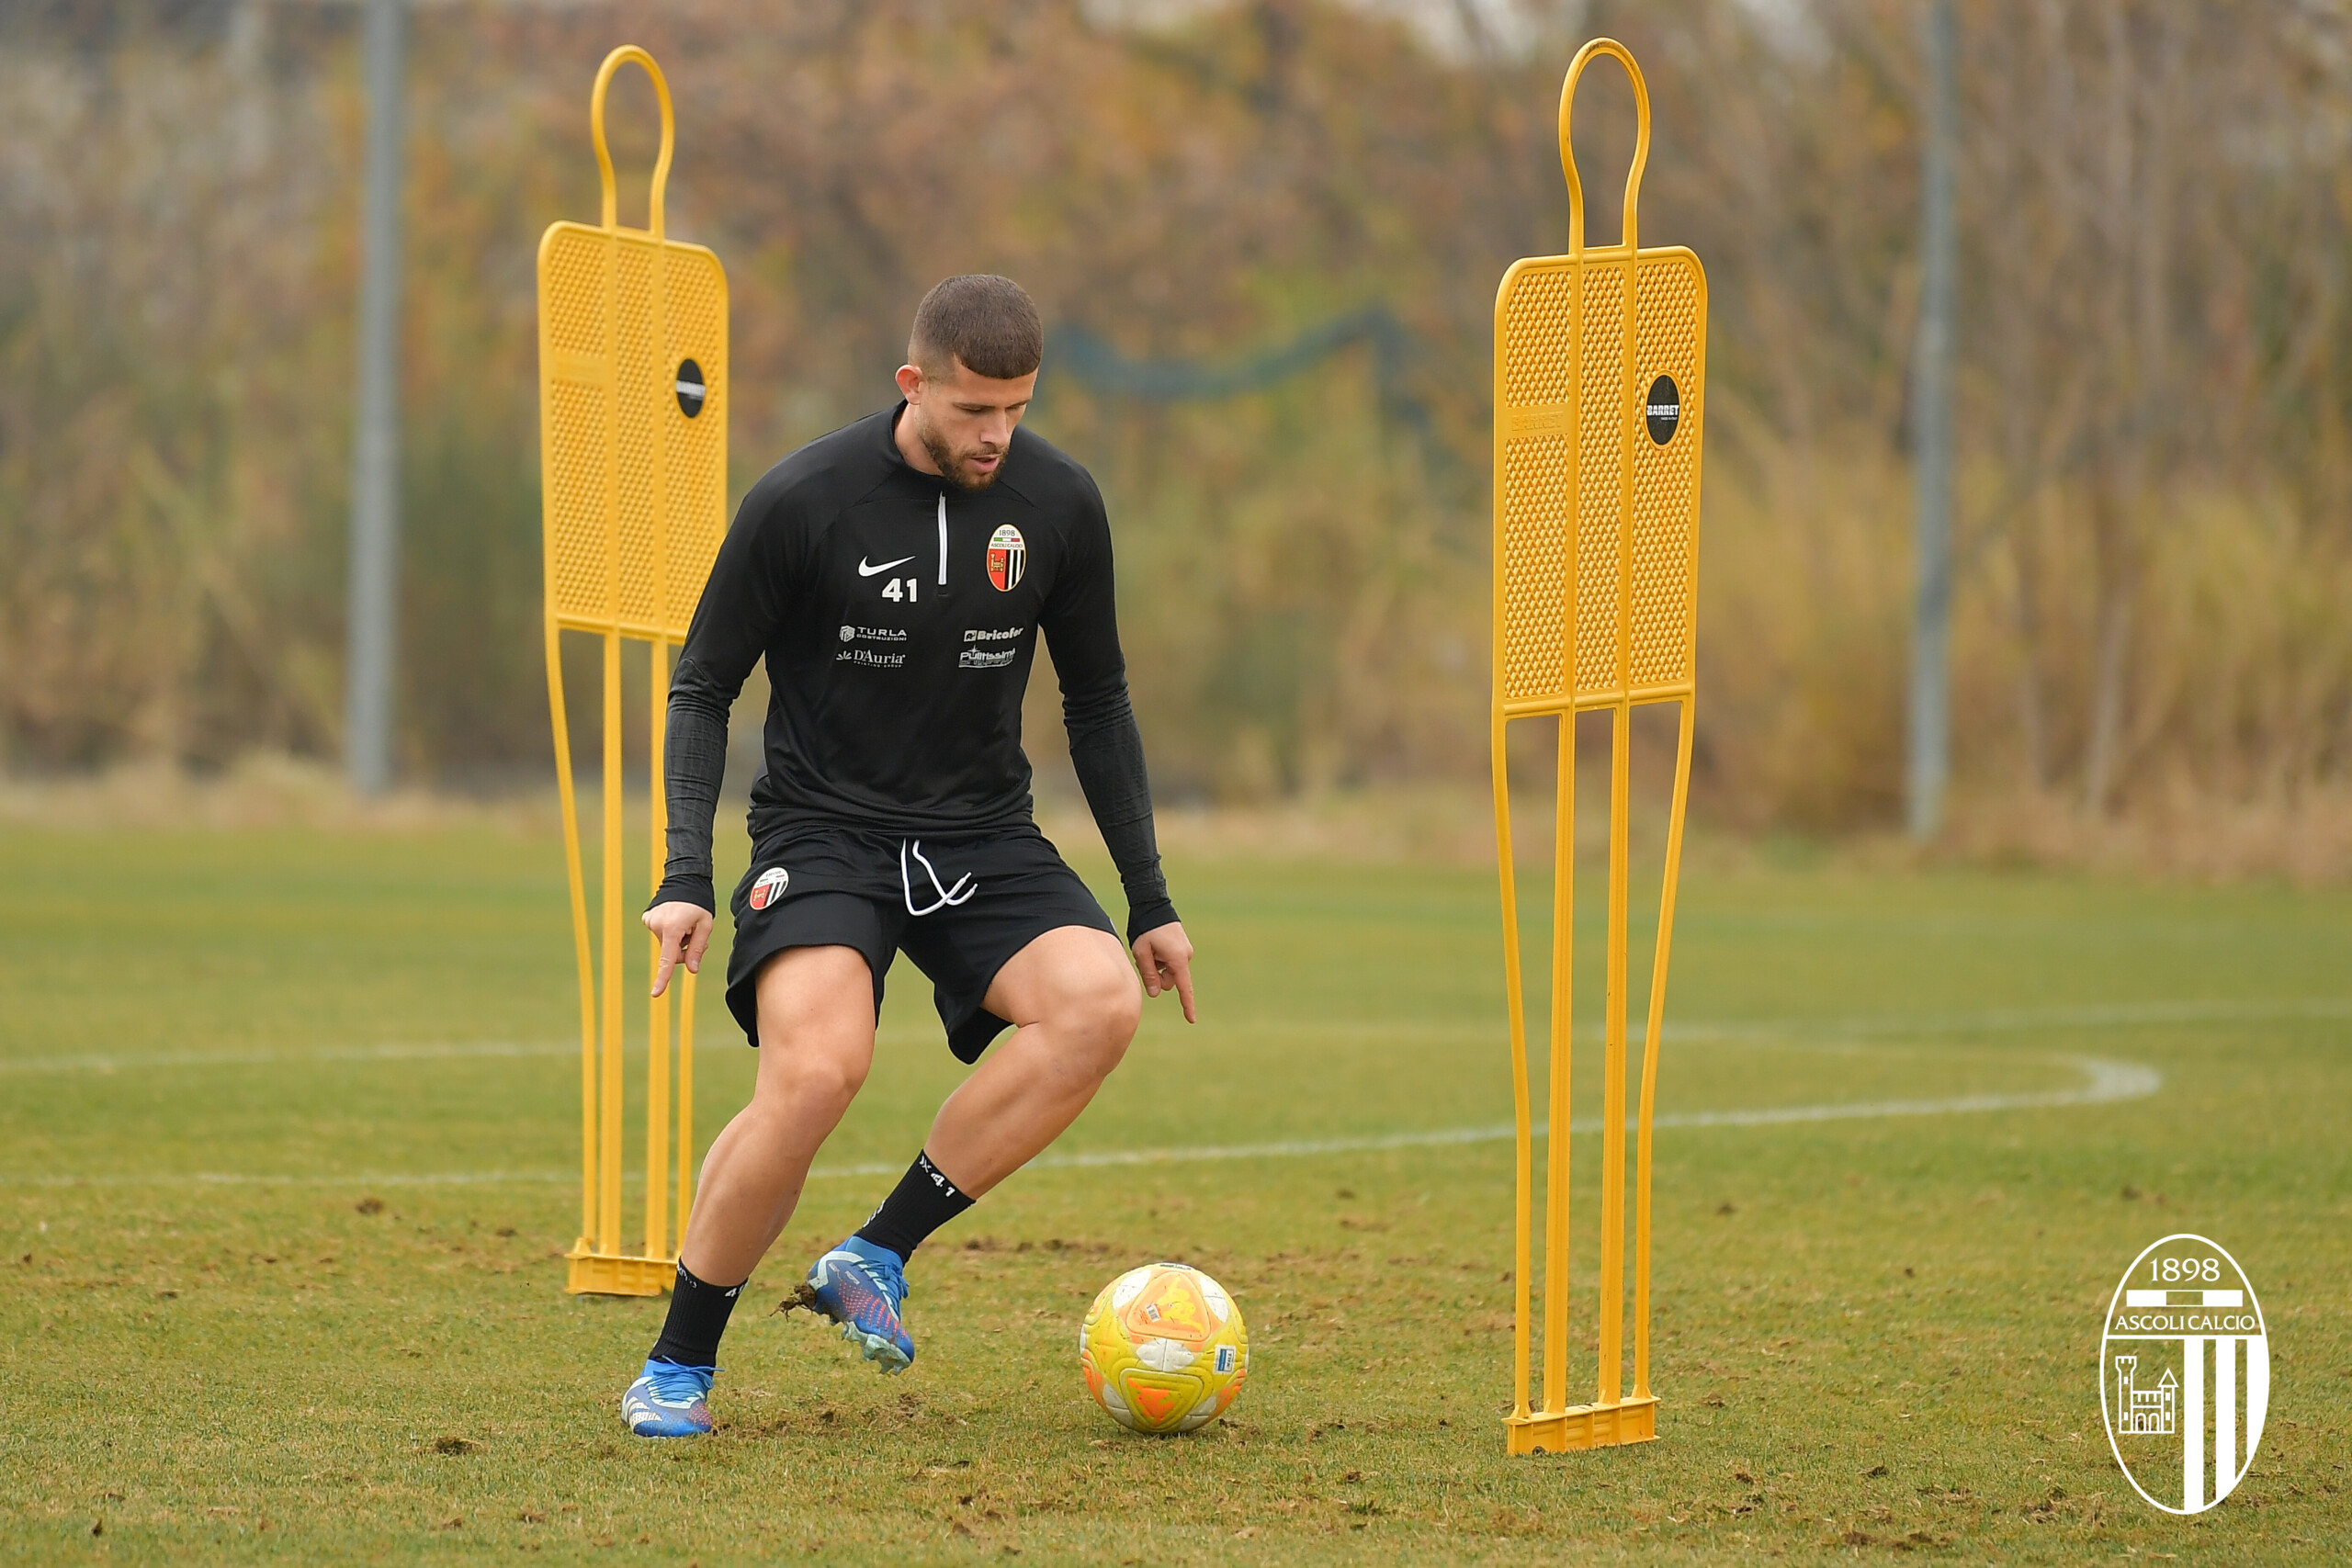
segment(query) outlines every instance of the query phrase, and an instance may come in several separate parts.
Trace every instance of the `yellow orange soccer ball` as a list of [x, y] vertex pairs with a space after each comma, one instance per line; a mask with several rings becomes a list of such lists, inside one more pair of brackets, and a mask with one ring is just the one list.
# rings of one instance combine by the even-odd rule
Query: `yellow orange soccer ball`
[[1221, 1416], [1236, 1397], [1248, 1372], [1249, 1350], [1243, 1318], [1227, 1292], [1209, 1275], [1185, 1265], [1162, 1262], [1130, 1269], [1104, 1286], [1089, 1311], [1080, 1333], [1080, 1363], [1090, 1393], [1116, 1422], [1134, 1431], [1157, 1434], [1189, 1432]]

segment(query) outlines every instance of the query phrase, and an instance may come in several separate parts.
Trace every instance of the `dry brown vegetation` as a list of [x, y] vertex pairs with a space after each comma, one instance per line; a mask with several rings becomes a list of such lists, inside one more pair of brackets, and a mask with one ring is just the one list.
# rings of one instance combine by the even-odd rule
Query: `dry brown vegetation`
[[[1351, 310], [1385, 305], [1411, 344], [1394, 386], [1362, 345], [1218, 401], [1153, 402], [1049, 370], [1038, 426], [1095, 467], [1119, 522], [1130, 661], [1163, 793], [1178, 800], [1263, 801], [1484, 772], [1487, 342], [1494, 281], [1513, 256], [1558, 248], [1566, 223], [1551, 129], [1561, 67], [1582, 37], [1614, 32], [1645, 62], [1657, 120], [1642, 234], [1697, 249], [1712, 277], [1712, 417], [1702, 607], [1702, 806], [1718, 823], [1841, 830], [1890, 821], [1898, 795], [1910, 557], [1904, 400], [1916, 267], [1917, 7], [1908, 0], [1684, 0], [1526, 9], [1527, 30], [1444, 51], [1380, 13], [1306, 0], [1178, 7], [1159, 25], [1067, 0], [942, 7], [917, 0], [684, 0], [662, 6], [422, 6], [413, 27], [401, 757], [419, 782], [541, 768], [531, 253], [546, 221], [595, 211], [584, 89], [605, 48], [635, 38], [664, 61], [681, 108], [672, 231], [718, 249], [734, 291], [737, 479], [883, 398], [912, 302], [938, 275], [986, 268], [1022, 276], [1057, 327], [1084, 327], [1132, 357], [1236, 365]], [[2292, 865], [2324, 850], [2352, 770], [2352, 19], [2337, 1], [1992, 0], [1962, 6], [1963, 249], [1956, 843], [2034, 856], [2146, 842], [2167, 863]], [[42, 0], [0, 22], [0, 753], [15, 770], [336, 750], [358, 114], [352, 17], [290, 0]], [[1622, 167], [1630, 119], [1623, 85], [1597, 72], [1578, 134], [1589, 168]], [[625, 78], [614, 118], [626, 188], [648, 165], [650, 93]], [[1593, 231], [1615, 232], [1615, 176], [1599, 173]]]

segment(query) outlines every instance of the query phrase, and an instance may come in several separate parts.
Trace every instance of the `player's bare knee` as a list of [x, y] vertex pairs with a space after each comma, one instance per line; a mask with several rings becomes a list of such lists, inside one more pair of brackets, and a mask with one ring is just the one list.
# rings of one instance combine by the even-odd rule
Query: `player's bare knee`
[[871, 1065], [871, 1049], [840, 1044], [779, 1040], [763, 1043], [763, 1058], [754, 1090], [754, 1100], [775, 1106], [831, 1106], [837, 1113], [845, 1109], [863, 1087]]
[[1071, 978], [1060, 998], [1060, 1019], [1067, 1035], [1085, 1055], [1096, 1077], [1106, 1076], [1119, 1064], [1140, 1022], [1142, 998], [1138, 980], [1125, 966], [1105, 965]]
[[1108, 988], [1110, 993], [1103, 1010], [1102, 1022], [1111, 1038], [1115, 1039], [1117, 1051], [1122, 1055], [1139, 1027], [1143, 1003], [1142, 988], [1139, 978], [1123, 964]]

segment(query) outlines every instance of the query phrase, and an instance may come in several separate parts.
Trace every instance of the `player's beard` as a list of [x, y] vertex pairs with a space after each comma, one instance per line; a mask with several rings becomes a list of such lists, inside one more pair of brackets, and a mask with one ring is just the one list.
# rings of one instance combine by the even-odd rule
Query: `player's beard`
[[[985, 447], [959, 455], [932, 424], [918, 412], [915, 432], [920, 442], [944, 477], [959, 490], [972, 494], [989, 487], [1002, 469], [1002, 452], [993, 452]], [[995, 455], [1000, 459], [995, 468], [975, 476], [967, 467], [970, 457]]]

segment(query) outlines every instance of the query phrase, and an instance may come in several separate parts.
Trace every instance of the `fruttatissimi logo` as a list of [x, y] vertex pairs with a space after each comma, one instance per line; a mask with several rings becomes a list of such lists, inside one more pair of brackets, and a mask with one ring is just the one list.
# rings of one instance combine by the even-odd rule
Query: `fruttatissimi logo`
[[2243, 1479], [2258, 1448], [2267, 1407], [2270, 1366], [2262, 1313], [2250, 1282], [2228, 1251], [2208, 1238], [2185, 1233], [2165, 1236], [2143, 1251], [2116, 1287], [2108, 1313], [2100, 1348], [2100, 1393], [2111, 1450], [2127, 1478], [2146, 1502], [2171, 1514], [2194, 1516], [2220, 1504]]
[[779, 900], [788, 886], [789, 881], [788, 872], [783, 866], [775, 866], [763, 871], [753, 883], [748, 896], [747, 902], [752, 910], [763, 910]]

